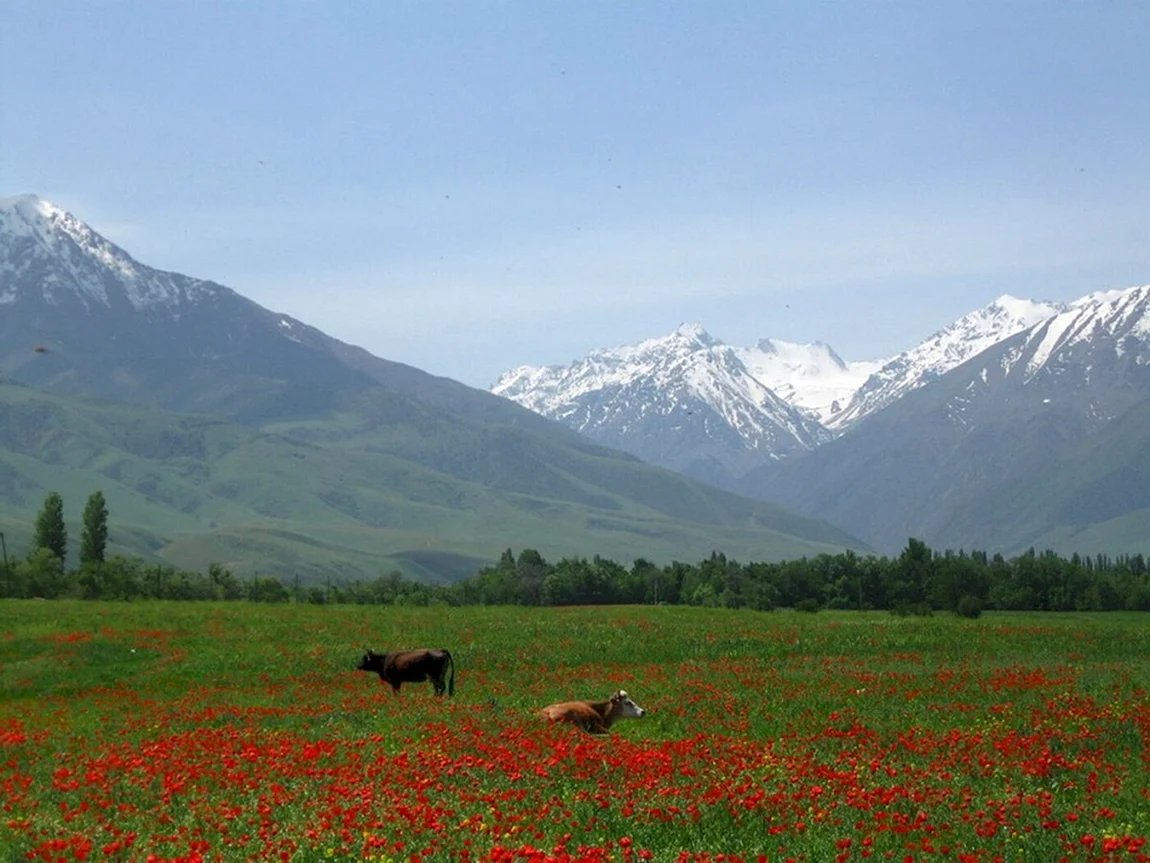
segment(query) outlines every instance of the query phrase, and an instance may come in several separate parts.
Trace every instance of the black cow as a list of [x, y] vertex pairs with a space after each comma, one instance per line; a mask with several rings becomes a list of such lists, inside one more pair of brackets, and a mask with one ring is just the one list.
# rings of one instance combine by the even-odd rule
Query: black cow
[[[376, 672], [383, 683], [390, 684], [397, 695], [403, 682], [421, 682], [430, 678], [433, 683], [436, 695], [442, 695], [446, 689], [449, 696], [454, 696], [454, 661], [449, 651], [444, 649], [421, 649], [391, 652], [382, 654], [367, 649], [356, 670]], [[447, 668], [450, 664], [450, 680], [445, 682]]]

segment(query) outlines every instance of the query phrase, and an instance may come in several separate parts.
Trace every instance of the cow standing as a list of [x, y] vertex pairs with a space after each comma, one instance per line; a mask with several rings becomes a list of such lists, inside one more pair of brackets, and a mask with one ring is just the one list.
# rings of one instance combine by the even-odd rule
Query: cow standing
[[622, 718], [642, 718], [646, 711], [635, 703], [624, 690], [617, 690], [608, 700], [596, 702], [584, 701], [573, 701], [553, 704], [540, 711], [540, 715], [552, 721], [565, 722], [575, 725], [590, 733], [601, 734], [607, 733], [613, 723]]
[[[454, 696], [454, 661], [449, 651], [444, 649], [421, 649], [389, 652], [383, 655], [367, 649], [356, 670], [376, 672], [383, 683], [390, 684], [397, 695], [403, 682], [416, 683], [431, 679], [437, 696], [442, 695], [446, 689], [448, 696]], [[446, 680], [448, 666], [450, 666], [450, 679]]]

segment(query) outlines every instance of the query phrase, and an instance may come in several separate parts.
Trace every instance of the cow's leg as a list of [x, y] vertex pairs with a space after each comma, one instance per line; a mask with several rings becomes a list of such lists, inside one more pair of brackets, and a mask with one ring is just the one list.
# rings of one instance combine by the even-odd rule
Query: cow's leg
[[595, 718], [589, 718], [584, 725], [584, 730], [592, 734], [608, 734], [608, 729], [601, 719]]

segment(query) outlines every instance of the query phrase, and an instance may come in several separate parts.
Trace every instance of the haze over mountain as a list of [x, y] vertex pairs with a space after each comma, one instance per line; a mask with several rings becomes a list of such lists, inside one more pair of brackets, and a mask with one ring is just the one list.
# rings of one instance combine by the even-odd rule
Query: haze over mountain
[[30, 521], [45, 491], [64, 485], [76, 496], [104, 487], [113, 517], [113, 540], [177, 563], [200, 566], [213, 557], [241, 571], [364, 576], [396, 566], [423, 577], [454, 577], [509, 546], [533, 546], [547, 555], [600, 553], [618, 558], [701, 558], [717, 547], [737, 556], [767, 559], [861, 544], [828, 525], [707, 487], [594, 443], [506, 400], [372, 355], [288, 316], [270, 311], [217, 283], [150, 268], [67, 212], [33, 195], [0, 200], [0, 372], [14, 383], [0, 387], [0, 430], [7, 479], [0, 503], [17, 532]]

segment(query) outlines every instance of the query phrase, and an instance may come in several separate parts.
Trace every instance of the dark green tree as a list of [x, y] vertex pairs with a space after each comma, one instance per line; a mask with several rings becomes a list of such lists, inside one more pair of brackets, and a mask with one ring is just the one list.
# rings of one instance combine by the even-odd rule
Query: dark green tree
[[62, 559], [46, 546], [39, 546], [30, 551], [18, 577], [25, 587], [28, 596], [52, 599], [69, 594], [70, 580], [64, 568]]
[[243, 597], [243, 586], [230, 571], [217, 563], [211, 563], [209, 567], [208, 576], [213, 588], [214, 598], [226, 600], [236, 600]]
[[551, 569], [537, 550], [526, 548], [520, 552], [518, 560], [515, 564], [516, 578], [518, 582], [519, 602], [528, 605], [539, 605], [542, 582]]
[[67, 547], [67, 533], [63, 516], [63, 503], [61, 495], [56, 492], [49, 492], [45, 498], [43, 506], [36, 520], [33, 548], [48, 548], [61, 562], [65, 559]]
[[102, 491], [97, 490], [89, 496], [83, 514], [83, 527], [79, 557], [81, 566], [88, 564], [100, 564], [104, 562], [108, 531], [107, 527], [108, 511]]
[[916, 608], [924, 606], [928, 598], [928, 593], [934, 574], [933, 552], [925, 542], [912, 537], [894, 565], [892, 573], [893, 579], [892, 590], [895, 607]]

